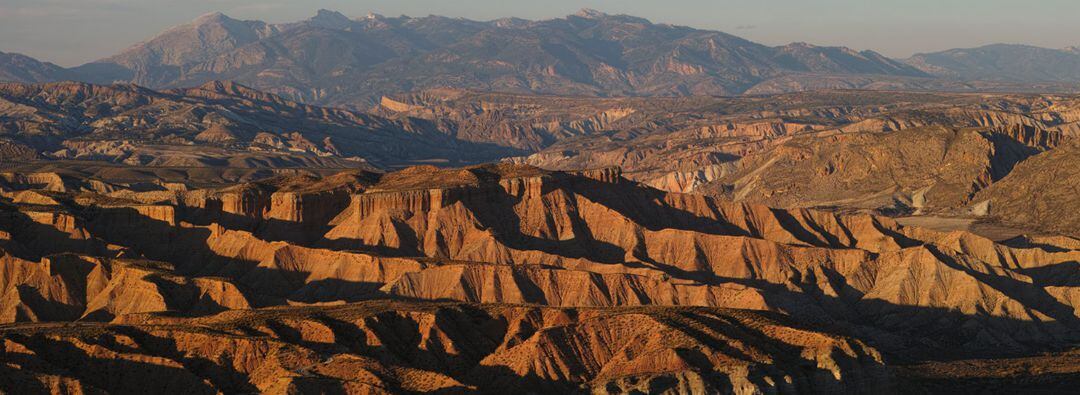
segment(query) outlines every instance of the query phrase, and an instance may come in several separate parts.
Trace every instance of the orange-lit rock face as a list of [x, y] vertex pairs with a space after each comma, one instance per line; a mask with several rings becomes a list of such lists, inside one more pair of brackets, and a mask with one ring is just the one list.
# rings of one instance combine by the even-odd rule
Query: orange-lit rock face
[[[887, 218], [765, 206], [656, 190], [625, 180], [615, 168], [572, 173], [546, 171], [522, 165], [502, 164], [458, 169], [415, 167], [378, 177], [345, 173], [325, 178], [289, 176], [215, 189], [179, 188], [139, 192], [117, 182], [98, 192], [63, 192], [80, 180], [8, 175], [0, 215], [0, 321], [13, 324], [2, 329], [5, 388], [53, 391], [122, 391], [168, 384], [193, 391], [507, 391], [527, 384], [543, 391], [752, 392], [778, 388], [803, 392], [879, 392], [897, 389], [889, 360], [1012, 355], [1054, 350], [1076, 340], [1080, 288], [1068, 280], [1080, 253], [1070, 237], [1034, 237], [1002, 244], [965, 232], [944, 233], [899, 225]], [[116, 368], [108, 378], [89, 373]], [[148, 376], [121, 373], [144, 368]]]

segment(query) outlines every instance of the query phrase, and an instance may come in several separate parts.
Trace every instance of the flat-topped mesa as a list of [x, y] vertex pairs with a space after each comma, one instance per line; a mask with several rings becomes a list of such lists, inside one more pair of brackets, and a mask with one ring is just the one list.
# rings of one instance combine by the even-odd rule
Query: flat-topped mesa
[[1053, 148], [1061, 144], [1066, 138], [1065, 133], [1059, 130], [1047, 130], [1039, 127], [1027, 125], [1008, 125], [992, 129], [994, 132], [1001, 133], [1025, 145], [1045, 149]]
[[68, 189], [62, 177], [56, 173], [31, 173], [27, 174], [21, 173], [0, 173], [0, 189], [15, 190], [41, 189], [58, 192], [63, 192]]
[[374, 181], [376, 176], [372, 173], [362, 172], [345, 172], [323, 178], [317, 178], [305, 176], [286, 176], [248, 183], [206, 193], [190, 194], [183, 202], [191, 211], [186, 214], [203, 222], [222, 219], [213, 217], [218, 213], [254, 220], [276, 220], [300, 223], [312, 223], [324, 225], [348, 207], [352, 194], [363, 190]]
[[276, 220], [314, 225], [325, 225], [349, 206], [353, 194], [363, 190], [374, 181], [374, 175], [370, 173], [350, 173], [346, 172], [320, 179], [305, 177], [282, 177], [271, 181], [275, 190], [270, 196], [269, 205], [262, 214], [263, 219]]
[[421, 213], [440, 209], [459, 201], [476, 201], [491, 200], [500, 193], [518, 199], [528, 196], [539, 196], [545, 191], [562, 187], [571, 188], [580, 181], [592, 181], [614, 184], [623, 181], [620, 168], [613, 167], [573, 172], [553, 172], [526, 165], [506, 163], [499, 163], [459, 169], [441, 169], [430, 166], [417, 166], [384, 176], [382, 180], [366, 192], [355, 196], [352, 205], [358, 221], [382, 210], [401, 211], [409, 213]]
[[264, 219], [274, 219], [292, 222], [305, 223], [318, 223], [325, 224], [336, 216], [349, 205], [351, 193], [343, 190], [335, 190], [331, 191], [311, 192], [276, 192], [271, 196], [270, 209], [264, 214]]
[[532, 166], [503, 162], [462, 168], [444, 169], [429, 165], [414, 166], [395, 172], [384, 175], [379, 181], [368, 190], [369, 193], [382, 192], [394, 192], [412, 190], [446, 189], [458, 187], [489, 185], [503, 179], [534, 177], [549, 175], [555, 173]]
[[141, 216], [153, 220], [163, 222], [171, 226], [177, 226], [175, 207], [168, 205], [142, 205], [133, 207], [136, 213]]
[[133, 231], [135, 235], [141, 233], [145, 234], [152, 231], [152, 229], [136, 230], [151, 224], [160, 229], [165, 229], [177, 226], [176, 207], [169, 205], [133, 205], [109, 207], [93, 207], [85, 212], [91, 222], [91, 226], [97, 231], [105, 235], [118, 234], [126, 234]]
[[30, 226], [42, 225], [44, 229], [48, 229], [66, 234], [70, 238], [85, 239], [89, 237], [80, 220], [80, 219], [71, 214], [50, 208], [43, 210], [32, 209], [26, 210], [0, 211], [0, 220], [3, 220], [4, 224], [12, 224], [15, 226], [24, 226], [31, 224]]
[[572, 174], [598, 181], [608, 183], [616, 183], [625, 181], [622, 176], [622, 168], [615, 166], [609, 166], [611, 167], [606, 167], [594, 169], [590, 169], [572, 172]]
[[246, 183], [218, 190], [209, 190], [202, 193], [189, 195], [183, 202], [184, 208], [197, 210], [186, 214], [193, 217], [200, 209], [203, 216], [209, 216], [208, 220], [216, 220], [215, 216], [223, 214], [252, 219], [262, 218], [264, 214], [270, 210], [271, 198], [275, 190], [270, 186], [259, 183]]
[[247, 217], [257, 218], [266, 210], [270, 200], [268, 191], [256, 188], [247, 188], [242, 190], [223, 192], [217, 197], [220, 199], [221, 211], [225, 213], [239, 215]]

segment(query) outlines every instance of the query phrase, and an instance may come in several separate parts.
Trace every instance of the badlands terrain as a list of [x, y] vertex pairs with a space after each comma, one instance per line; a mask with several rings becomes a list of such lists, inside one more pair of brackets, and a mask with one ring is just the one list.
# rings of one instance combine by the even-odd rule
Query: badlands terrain
[[784, 209], [693, 194], [664, 192], [626, 179], [615, 167], [564, 173], [506, 163], [453, 169], [419, 166], [383, 174], [354, 169], [327, 176], [285, 175], [215, 187], [193, 187], [181, 182], [121, 182], [56, 173], [5, 173], [1, 176], [0, 285], [3, 347], [0, 386], [13, 392], [364, 392], [516, 392], [526, 387], [539, 392], [936, 392], [961, 383], [993, 388], [1059, 389], [1076, 379], [1073, 346], [1078, 340], [1076, 263], [1080, 258], [1080, 241], [1066, 236], [1023, 236], [999, 242], [964, 231], [943, 232], [901, 225], [886, 217], [795, 208]]
[[1075, 93], [1080, 50], [995, 45], [890, 59], [874, 52], [797, 43], [770, 48], [728, 34], [591, 11], [539, 22], [510, 18], [484, 22], [435, 16], [351, 18], [325, 10], [304, 21], [274, 24], [209, 14], [97, 61], [69, 69], [14, 53], [0, 53], [0, 96], [0, 393], [996, 393], [1075, 391], [1080, 384], [1080, 99]]
[[379, 104], [361, 112], [298, 103], [235, 83], [215, 81], [198, 87], [157, 91], [129, 84], [99, 85], [71, 82], [39, 84], [0, 84], [0, 166], [19, 173], [58, 172], [75, 176], [143, 182], [186, 182], [196, 187], [255, 180], [278, 174], [328, 175], [349, 169], [381, 172], [415, 165], [464, 166], [499, 161], [527, 164], [554, 171], [619, 167], [626, 178], [664, 191], [692, 193], [787, 208], [802, 207], [918, 218], [911, 220], [942, 229], [986, 230], [984, 234], [998, 240], [1036, 231], [1080, 237], [1080, 210], [1073, 210], [1080, 173], [1077, 165], [1080, 99], [1072, 95], [822, 91], [763, 96], [606, 99], [523, 95], [440, 89], [381, 97]]

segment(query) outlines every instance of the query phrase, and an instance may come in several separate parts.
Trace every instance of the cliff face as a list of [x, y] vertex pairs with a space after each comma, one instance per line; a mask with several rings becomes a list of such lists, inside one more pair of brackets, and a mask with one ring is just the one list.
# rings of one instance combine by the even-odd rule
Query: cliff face
[[[902, 226], [886, 218], [773, 207], [656, 190], [628, 181], [614, 168], [572, 173], [546, 171], [522, 165], [502, 164], [459, 169], [413, 168], [377, 177], [347, 173], [321, 179], [303, 176], [280, 177], [219, 189], [177, 188], [139, 192], [116, 183], [105, 193], [47, 191], [46, 185], [17, 175], [4, 185], [0, 223], [0, 320], [16, 324], [2, 329], [7, 386], [30, 388], [120, 391], [138, 385], [143, 378], [122, 374], [106, 379], [87, 373], [104, 366], [144, 366], [193, 391], [434, 391], [497, 391], [528, 384], [547, 392], [583, 391], [716, 392], [886, 392], [894, 390], [889, 361], [1016, 355], [1056, 350], [1076, 341], [1079, 295], [1070, 266], [1080, 255], [1071, 239], [1030, 238], [1002, 244], [964, 232], [944, 233]], [[14, 199], [30, 191], [42, 197], [32, 202]], [[78, 320], [73, 328], [38, 324]]]

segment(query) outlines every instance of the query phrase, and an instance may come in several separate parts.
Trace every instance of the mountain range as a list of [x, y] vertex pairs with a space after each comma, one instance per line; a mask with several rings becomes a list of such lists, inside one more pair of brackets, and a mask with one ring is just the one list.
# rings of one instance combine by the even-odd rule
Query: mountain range
[[220, 13], [207, 14], [97, 61], [67, 69], [14, 54], [0, 54], [0, 79], [22, 82], [40, 82], [72, 79], [95, 83], [127, 82], [153, 88], [191, 87], [215, 80], [232, 80], [297, 101], [327, 106], [365, 108], [384, 95], [440, 87], [541, 94], [601, 96], [665, 96], [757, 94], [831, 88], [900, 89], [958, 91], [991, 90], [1071, 90], [1080, 79], [1080, 53], [1072, 49], [1058, 50], [1015, 45], [998, 45], [917, 55], [903, 60], [891, 59], [873, 51], [795, 43], [774, 48], [721, 32], [651, 22], [645, 19], [586, 10], [562, 18], [534, 21], [512, 18], [484, 21], [432, 16], [418, 18], [371, 15], [354, 20], [334, 11], [321, 10], [313, 17], [297, 22], [275, 24], [234, 19]]

